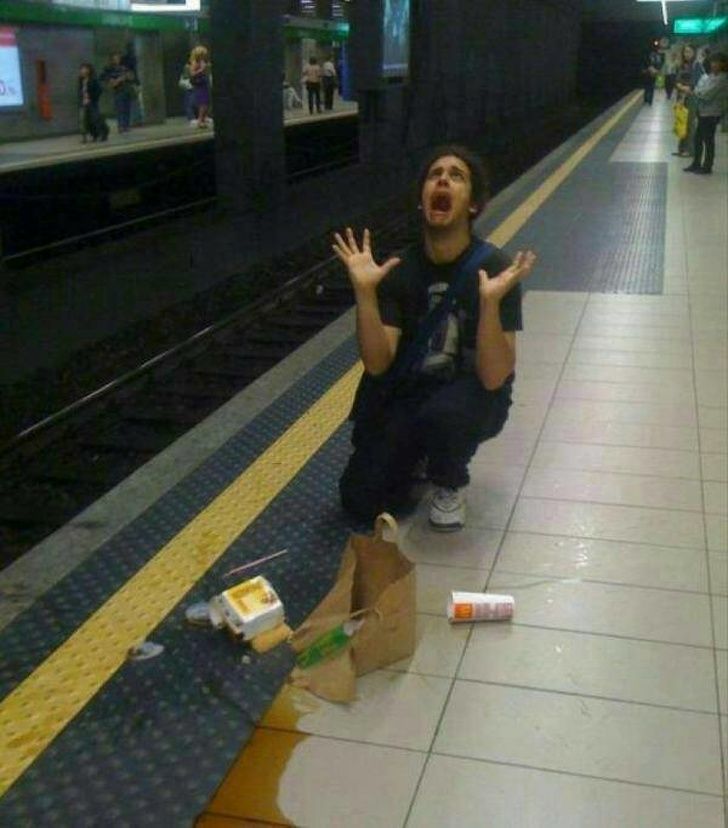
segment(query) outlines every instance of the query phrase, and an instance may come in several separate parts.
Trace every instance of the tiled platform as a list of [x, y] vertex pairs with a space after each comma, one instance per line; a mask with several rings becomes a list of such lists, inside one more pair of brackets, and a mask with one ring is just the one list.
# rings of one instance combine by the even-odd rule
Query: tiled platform
[[[726, 395], [728, 340], [728, 168], [725, 138], [721, 137], [717, 172], [709, 180], [681, 172], [686, 162], [672, 158], [671, 114], [666, 103], [640, 113], [600, 170], [603, 177], [618, 163], [660, 165], [666, 178], [667, 221], [661, 228], [663, 295], [538, 291], [527, 292], [514, 409], [503, 435], [481, 448], [473, 465], [468, 529], [442, 538], [427, 530], [425, 508], [405, 525], [404, 551], [417, 561], [419, 645], [411, 661], [360, 680], [360, 699], [345, 710], [285, 688], [207, 813], [319, 826], [606, 826], [724, 826], [728, 732], [728, 603], [726, 526], [728, 522], [728, 402]], [[443, 616], [449, 589], [487, 589], [514, 594], [517, 612], [512, 624], [451, 628]], [[253, 765], [283, 755], [289, 758], [277, 782], [276, 811], [252, 790], [260, 777]], [[587, 236], [600, 228], [584, 225]]]
[[[639, 198], [625, 203], [639, 211], [644, 244], [660, 249], [633, 261], [640, 270], [627, 293], [589, 292], [594, 275], [580, 245], [583, 280], [572, 268], [568, 290], [542, 289], [559, 264], [552, 245], [525, 298], [514, 407], [504, 433], [481, 448], [473, 464], [468, 528], [456, 535], [436, 536], [427, 529], [425, 505], [401, 527], [402, 548], [418, 565], [418, 647], [412, 659], [359, 680], [359, 699], [348, 707], [330, 705], [285, 686], [205, 808], [200, 826], [256, 824], [400, 828], [508, 826], [720, 828], [725, 819], [728, 754], [728, 288], [728, 153], [723, 135], [713, 177], [691, 177], [673, 157], [669, 106], [660, 100], [653, 109], [631, 111], [566, 180], [573, 189], [600, 176], [618, 186], [626, 176], [612, 173], [617, 166], [661, 186], [658, 219], [646, 215]], [[285, 673], [283, 660], [234, 669], [222, 643], [186, 643], [176, 608], [153, 635], [167, 644], [172, 664], [160, 658], [140, 680], [125, 665], [9, 790], [0, 817], [35, 819], [73, 813], [77, 824], [95, 824], [87, 802], [108, 803], [115, 824], [190, 824], [188, 807], [230, 751], [229, 731], [243, 738], [258, 710], [251, 700], [267, 673]], [[335, 553], [346, 530], [335, 512], [334, 476], [345, 451], [346, 427], [339, 429], [254, 526], [230, 547], [239, 559], [263, 542], [285, 545], [298, 534]], [[451, 627], [443, 616], [448, 592], [456, 588], [507, 591], [517, 599], [512, 623]], [[573, 220], [575, 207], [562, 199], [545, 200], [542, 212], [521, 224], [507, 245], [511, 251], [549, 236]], [[634, 237], [631, 217], [588, 210], [573, 229], [599, 243], [607, 222], [612, 244]], [[294, 384], [257, 422], [271, 441], [288, 423], [284, 407], [300, 409], [304, 401]], [[323, 383], [324, 361], [346, 370], [350, 316], [313, 373]], [[279, 563], [273, 572], [293, 598], [302, 588]], [[156, 707], [155, 681], [180, 694]], [[329, 576], [333, 559], [321, 556], [317, 572]], [[144, 809], [120, 801], [132, 788]], [[96, 768], [86, 791], [69, 767], [84, 776]], [[207, 436], [196, 440], [214, 453], [219, 445]], [[72, 610], [58, 603], [54, 608], [63, 622]], [[119, 774], [116, 787], [98, 776]], [[203, 664], [208, 646], [218, 662]], [[479, 231], [494, 230], [488, 214]], [[645, 154], [634, 151], [645, 136]], [[163, 531], [176, 531], [170, 517]], [[649, 296], [634, 290], [649, 284]]]
[[[116, 132], [115, 121], [109, 120], [111, 130], [108, 143], [81, 144], [79, 135], [68, 135], [23, 141], [0, 143], [0, 173], [53, 165], [69, 161], [77, 161], [99, 156], [105, 157], [178, 144], [211, 140], [214, 135], [214, 128], [202, 129], [189, 125], [185, 118], [173, 117], [165, 119], [164, 123], [141, 126], [121, 135]], [[310, 115], [306, 109], [285, 110], [283, 114], [285, 126], [290, 126], [352, 115], [358, 111], [356, 102], [337, 100], [334, 111]]]

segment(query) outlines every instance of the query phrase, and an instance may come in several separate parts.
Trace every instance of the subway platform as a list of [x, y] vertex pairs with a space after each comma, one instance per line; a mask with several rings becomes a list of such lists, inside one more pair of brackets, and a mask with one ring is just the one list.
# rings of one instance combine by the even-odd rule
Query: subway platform
[[[203, 129], [181, 117], [169, 117], [162, 124], [141, 125], [124, 134], [117, 134], [115, 120], [108, 119], [110, 134], [107, 142], [82, 144], [78, 134], [0, 143], [0, 174], [51, 166], [68, 162], [76, 162], [101, 157], [108, 157], [171, 146], [209, 141], [214, 137], [214, 127]], [[357, 102], [337, 100], [333, 111], [310, 114], [305, 107], [283, 111], [284, 125], [288, 127], [351, 116], [358, 112]]]
[[[335, 482], [348, 453], [348, 409], [359, 374], [351, 313], [344, 316], [132, 477], [0, 575], [2, 660], [0, 823], [9, 825], [392, 826], [724, 826], [728, 752], [728, 285], [728, 147], [721, 133], [713, 176], [683, 173], [684, 159], [673, 158], [672, 110], [664, 99], [647, 109], [637, 93], [618, 103], [499, 195], [476, 226], [479, 233], [511, 251], [531, 246], [541, 258], [526, 287], [513, 408], [502, 435], [482, 446], [472, 465], [468, 526], [457, 535], [434, 535], [426, 528], [426, 504], [400, 526], [400, 547], [416, 563], [418, 642], [413, 658], [358, 680], [358, 700], [345, 707], [322, 702], [284, 683], [293, 661], [285, 646], [262, 656], [248, 655], [222, 635], [185, 625], [184, 609], [228, 586], [227, 570], [287, 547], [290, 553], [260, 568], [284, 600], [292, 626], [300, 623], [330, 587], [350, 526], [339, 511]], [[450, 589], [487, 589], [515, 596], [515, 616], [510, 623], [449, 626], [444, 612]], [[165, 646], [161, 656], [129, 663], [126, 651], [144, 638]]]

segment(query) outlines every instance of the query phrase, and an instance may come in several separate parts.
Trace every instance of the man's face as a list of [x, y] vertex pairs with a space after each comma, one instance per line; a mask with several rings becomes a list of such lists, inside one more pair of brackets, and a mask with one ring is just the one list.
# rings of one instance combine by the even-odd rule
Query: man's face
[[470, 172], [466, 163], [456, 156], [447, 155], [435, 160], [429, 169], [421, 192], [421, 203], [424, 220], [430, 228], [448, 228], [469, 222], [472, 203], [472, 189]]

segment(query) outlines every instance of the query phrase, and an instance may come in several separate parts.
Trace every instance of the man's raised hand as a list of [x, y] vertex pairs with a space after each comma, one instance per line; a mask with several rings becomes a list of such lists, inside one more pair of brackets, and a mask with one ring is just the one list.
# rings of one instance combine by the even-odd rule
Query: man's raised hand
[[338, 233], [334, 234], [335, 243], [332, 247], [338, 258], [343, 262], [346, 267], [355, 292], [360, 291], [373, 291], [387, 274], [402, 261], [397, 257], [392, 257], [379, 266], [372, 257], [369, 229], [364, 230], [361, 249], [358, 244], [351, 228], [346, 228], [345, 238]]
[[531, 251], [519, 251], [516, 255], [512, 265], [493, 278], [489, 278], [485, 270], [479, 270], [479, 291], [481, 299], [487, 302], [500, 301], [516, 284], [524, 279], [531, 271], [536, 261], [536, 255]]

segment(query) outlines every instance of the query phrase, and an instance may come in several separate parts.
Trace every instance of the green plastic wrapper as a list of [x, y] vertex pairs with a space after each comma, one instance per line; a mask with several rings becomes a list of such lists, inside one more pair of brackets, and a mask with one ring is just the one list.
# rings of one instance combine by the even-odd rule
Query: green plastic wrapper
[[354, 634], [364, 622], [358, 621], [347, 621], [324, 634], [317, 639], [305, 650], [298, 656], [297, 661], [298, 668], [306, 669], [340, 652], [348, 646]]

